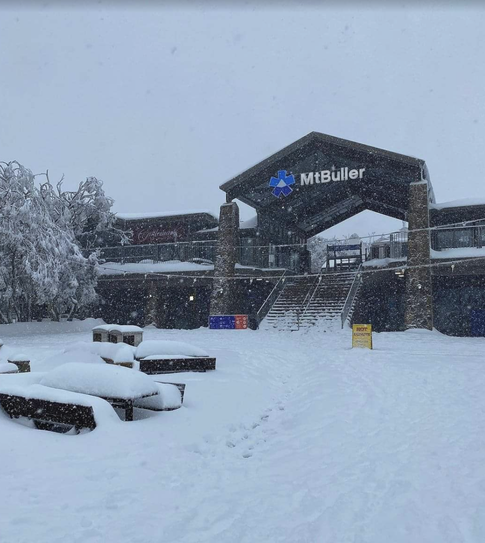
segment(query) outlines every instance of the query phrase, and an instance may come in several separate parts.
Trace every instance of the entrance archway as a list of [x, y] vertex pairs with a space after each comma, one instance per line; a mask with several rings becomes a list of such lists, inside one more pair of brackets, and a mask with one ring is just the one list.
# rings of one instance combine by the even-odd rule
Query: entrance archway
[[[365, 210], [371, 210], [409, 223], [408, 266], [406, 285], [406, 327], [432, 328], [431, 279], [428, 265], [430, 256], [429, 237], [429, 203], [435, 201], [426, 163], [422, 160], [319, 133], [312, 132], [220, 186], [226, 194], [226, 203], [221, 210], [219, 233], [219, 259], [224, 269], [218, 270], [216, 264], [215, 277], [227, 277], [234, 268], [235, 260], [228, 257], [228, 240], [235, 239], [231, 233], [237, 227], [235, 198], [257, 209], [258, 224], [262, 234], [276, 224], [293, 232], [305, 240]], [[219, 295], [212, 312], [222, 314], [233, 298], [229, 282], [223, 290], [219, 284], [215, 288]]]

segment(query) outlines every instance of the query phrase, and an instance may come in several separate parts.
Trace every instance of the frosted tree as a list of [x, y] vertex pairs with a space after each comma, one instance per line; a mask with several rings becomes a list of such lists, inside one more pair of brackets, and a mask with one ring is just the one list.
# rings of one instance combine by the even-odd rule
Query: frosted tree
[[51, 184], [47, 171], [46, 175], [47, 181], [41, 185], [40, 190], [42, 197], [49, 207], [51, 215], [57, 224], [72, 230], [81, 247], [88, 250], [100, 246], [102, 242], [110, 238], [122, 242], [127, 240], [127, 233], [116, 227], [116, 216], [111, 210], [114, 200], [105, 194], [102, 181], [94, 177], [88, 177], [85, 181], [80, 183], [78, 189], [74, 191], [64, 191], [62, 187], [63, 179], [55, 187]]
[[96, 255], [83, 256], [79, 239], [84, 239], [87, 245], [95, 243], [96, 237], [111, 221], [110, 212], [112, 201], [104, 195], [101, 182], [90, 178], [70, 197], [59, 189], [55, 191], [49, 181], [37, 187], [34, 173], [17, 162], [0, 163], [0, 318], [5, 322], [31, 319], [33, 306], [44, 305], [48, 307], [53, 317], [58, 319], [61, 313], [72, 314], [74, 310], [96, 301]]

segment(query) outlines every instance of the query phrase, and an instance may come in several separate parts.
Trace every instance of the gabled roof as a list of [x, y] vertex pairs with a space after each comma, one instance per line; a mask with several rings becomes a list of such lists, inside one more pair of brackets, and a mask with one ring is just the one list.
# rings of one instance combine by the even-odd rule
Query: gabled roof
[[[365, 209], [371, 210], [400, 219], [406, 219], [408, 202], [409, 184], [429, 178], [425, 162], [420, 159], [315, 132], [305, 136], [223, 184], [220, 188], [227, 193], [229, 199], [238, 199], [261, 212], [267, 212], [311, 235], [318, 233]], [[340, 171], [344, 169], [365, 168], [365, 177], [361, 179], [318, 183], [308, 186], [301, 183], [301, 173], [318, 172], [325, 170]], [[269, 183], [271, 178], [277, 176], [280, 170], [294, 176], [295, 183], [291, 185], [291, 194], [275, 197]], [[430, 198], [434, 199], [431, 191]]]

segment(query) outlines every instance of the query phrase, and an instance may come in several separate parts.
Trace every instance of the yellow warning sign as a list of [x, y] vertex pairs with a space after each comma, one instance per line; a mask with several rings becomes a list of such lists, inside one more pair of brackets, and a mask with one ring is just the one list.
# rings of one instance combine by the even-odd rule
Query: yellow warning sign
[[352, 327], [352, 348], [367, 348], [372, 349], [372, 325], [368, 324], [354, 324]]

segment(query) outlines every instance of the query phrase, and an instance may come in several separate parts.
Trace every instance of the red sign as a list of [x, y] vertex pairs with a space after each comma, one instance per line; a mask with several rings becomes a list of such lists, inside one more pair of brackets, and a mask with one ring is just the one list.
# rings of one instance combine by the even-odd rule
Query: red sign
[[247, 329], [248, 327], [248, 316], [246, 315], [235, 315], [235, 329]]
[[133, 236], [133, 244], [144, 244], [165, 243], [174, 242], [185, 239], [186, 229], [179, 225], [173, 225], [164, 227], [161, 225], [152, 225], [148, 226], [132, 226]]

